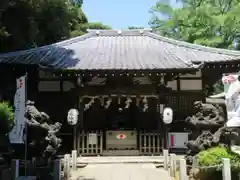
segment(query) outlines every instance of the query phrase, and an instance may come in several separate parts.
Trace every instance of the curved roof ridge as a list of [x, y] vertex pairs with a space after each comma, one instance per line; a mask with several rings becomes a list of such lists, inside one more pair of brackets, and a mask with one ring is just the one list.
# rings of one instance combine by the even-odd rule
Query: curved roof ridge
[[138, 32], [142, 31], [147, 32], [152, 32], [152, 29], [150, 28], [134, 29], [122, 29], [118, 28], [120, 29], [109, 29], [111, 30], [103, 29], [87, 29], [88, 32], [92, 32], [96, 33], [97, 31], [102, 32], [115, 32], [120, 31], [125, 32], [129, 31], [127, 32]]
[[0, 52], [0, 57], [4, 57], [11, 56], [27, 54], [33, 52], [45, 50], [52, 47], [53, 46], [64, 46], [80, 41], [84, 40], [90, 37], [94, 36], [94, 34], [90, 32], [88, 33], [83, 35], [68, 39], [55, 43], [47, 45], [42, 46], [29, 49], [25, 50], [14, 51], [14, 52], [3, 53], [1, 54]]
[[150, 32], [146, 32], [145, 34], [150, 37], [159, 40], [163, 41], [176, 45], [186, 47], [192, 49], [200, 50], [202, 51], [221, 54], [229, 55], [240, 56], [240, 51], [235, 50], [231, 50], [219, 48], [215, 48], [207, 46], [200, 45], [196, 44], [189, 43], [184, 41], [176, 40], [172, 38], [165, 37], [155, 33]]
[[[118, 36], [125, 35], [133, 35], [138, 36], [143, 35], [162, 41], [176, 45], [188, 48], [202, 51], [207, 52], [222, 54], [236, 56], [240, 56], [240, 51], [224, 49], [216, 48], [200, 45], [190, 43], [162, 36], [156, 33], [152, 33], [152, 29], [147, 29], [143, 28], [145, 29], [132, 29], [124, 30], [118, 29], [120, 30], [107, 30], [87, 29], [88, 33], [84, 34], [84, 35], [72, 38], [55, 43], [48, 45], [38, 47], [25, 50], [23, 50], [12, 52], [4, 53], [0, 54], [0, 57], [4, 57], [11, 56], [27, 54], [33, 52], [45, 50], [52, 47], [53, 46], [64, 46], [80, 41], [82, 41], [88, 38], [95, 36], [111, 36], [120, 35]], [[124, 34], [124, 32], [127, 33], [131, 33], [129, 34]]]

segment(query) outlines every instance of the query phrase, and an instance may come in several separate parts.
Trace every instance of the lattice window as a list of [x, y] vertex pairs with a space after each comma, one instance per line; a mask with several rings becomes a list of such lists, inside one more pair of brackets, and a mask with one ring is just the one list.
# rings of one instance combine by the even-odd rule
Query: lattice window
[[179, 98], [179, 109], [181, 112], [182, 113], [187, 113], [189, 108], [190, 108], [189, 100], [189, 96], [187, 95], [180, 95]]
[[176, 95], [171, 95], [166, 97], [167, 101], [167, 106], [171, 107], [173, 110], [174, 111], [178, 109], [178, 99]]

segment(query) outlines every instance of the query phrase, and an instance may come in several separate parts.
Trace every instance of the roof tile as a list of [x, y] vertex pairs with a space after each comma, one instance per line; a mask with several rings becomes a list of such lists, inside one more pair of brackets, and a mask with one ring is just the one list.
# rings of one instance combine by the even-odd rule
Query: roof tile
[[119, 70], [164, 69], [193, 68], [193, 62], [209, 62], [240, 60], [240, 52], [206, 47], [192, 44], [167, 38], [150, 32], [150, 31], [129, 30], [125, 31], [105, 30], [96, 31], [91, 31], [86, 35], [75, 38], [50, 45], [28, 50], [2, 54], [0, 56], [0, 63], [38, 64], [44, 66], [56, 68], [61, 68], [83, 70]]

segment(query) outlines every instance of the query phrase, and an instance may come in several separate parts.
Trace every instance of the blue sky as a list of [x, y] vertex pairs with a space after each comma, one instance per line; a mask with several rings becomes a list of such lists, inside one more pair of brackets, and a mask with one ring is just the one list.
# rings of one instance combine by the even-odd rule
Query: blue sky
[[[90, 22], [101, 22], [106, 25], [108, 25], [114, 29], [122, 29], [127, 28], [130, 26], [134, 26], [149, 27], [147, 22], [151, 19], [151, 14], [149, 14], [149, 10], [152, 6], [156, 4], [157, 0], [84, 0], [83, 9]], [[175, 5], [175, 0], [171, 0], [171, 4]]]

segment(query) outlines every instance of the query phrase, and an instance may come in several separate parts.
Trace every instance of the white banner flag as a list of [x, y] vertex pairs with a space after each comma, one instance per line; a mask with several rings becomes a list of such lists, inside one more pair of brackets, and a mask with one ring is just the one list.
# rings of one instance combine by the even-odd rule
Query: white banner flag
[[24, 143], [24, 135], [23, 133], [25, 125], [25, 113], [26, 89], [25, 85], [26, 86], [25, 82], [26, 80], [26, 76], [22, 76], [16, 80], [17, 89], [14, 98], [14, 105], [15, 109], [14, 116], [14, 122], [15, 124], [12, 130], [9, 134], [9, 139], [11, 143], [22, 144]]

